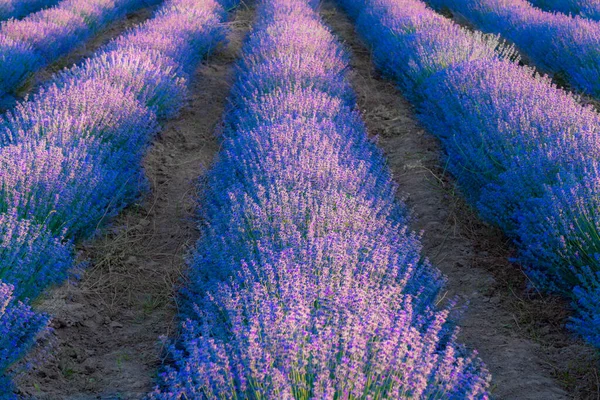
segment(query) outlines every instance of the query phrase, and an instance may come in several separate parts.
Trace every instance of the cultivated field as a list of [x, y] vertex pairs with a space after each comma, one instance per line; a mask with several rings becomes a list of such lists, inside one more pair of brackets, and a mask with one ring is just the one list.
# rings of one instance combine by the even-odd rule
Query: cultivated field
[[0, 0], [0, 359], [0, 399], [537, 399], [600, 399], [600, 23], [600, 8], [593, 0]]

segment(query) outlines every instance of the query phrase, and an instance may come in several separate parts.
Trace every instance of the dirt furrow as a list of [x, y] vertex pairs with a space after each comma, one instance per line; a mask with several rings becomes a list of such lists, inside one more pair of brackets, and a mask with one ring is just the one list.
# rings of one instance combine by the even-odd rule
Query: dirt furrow
[[69, 282], [51, 292], [37, 307], [53, 316], [56, 346], [52, 350], [53, 358], [18, 379], [22, 393], [41, 399], [138, 399], [150, 390], [160, 361], [161, 351], [158, 341], [159, 336], [172, 334], [177, 325], [175, 292], [185, 265], [185, 257], [197, 240], [196, 217], [196, 190], [199, 178], [206, 172], [218, 150], [218, 142], [213, 133], [220, 122], [233, 76], [233, 65], [252, 17], [252, 10], [243, 8], [236, 12], [230, 24], [229, 42], [198, 69], [192, 83], [190, 100], [177, 119], [166, 124], [143, 162], [152, 190], [136, 204], [124, 211], [100, 237], [81, 246], [82, 259], [90, 261], [79, 282]]
[[597, 360], [594, 350], [572, 336], [564, 327], [569, 312], [567, 303], [559, 298], [526, 291], [527, 278], [517, 266], [508, 261], [512, 251], [507, 239], [498, 231], [482, 223], [461, 198], [453, 180], [444, 173], [442, 151], [437, 140], [421, 127], [413, 109], [391, 82], [379, 76], [374, 70], [370, 53], [355, 33], [352, 22], [329, 0], [322, 5], [322, 15], [326, 21], [352, 51], [352, 82], [358, 95], [358, 104], [371, 134], [378, 134], [378, 145], [384, 150], [403, 197], [413, 211], [412, 229], [423, 232], [424, 254], [448, 276], [446, 299], [458, 296], [461, 305], [467, 307], [461, 322], [462, 329], [461, 340], [470, 347], [477, 349], [493, 375], [493, 396], [498, 399], [533, 400], [585, 399], [599, 399]]

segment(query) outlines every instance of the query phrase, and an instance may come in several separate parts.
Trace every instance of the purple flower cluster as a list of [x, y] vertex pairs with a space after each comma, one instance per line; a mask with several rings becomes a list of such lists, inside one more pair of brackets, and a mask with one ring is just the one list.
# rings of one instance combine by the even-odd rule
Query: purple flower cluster
[[201, 207], [203, 218], [201, 238], [191, 264], [188, 288], [183, 292], [181, 338], [170, 344], [169, 359], [151, 399], [443, 399], [486, 399], [489, 375], [479, 360], [455, 342], [456, 327], [449, 322], [449, 309], [437, 310], [434, 304], [444, 278], [420, 255], [420, 239], [407, 229], [407, 211], [395, 198], [396, 188], [381, 152], [369, 140], [355, 104], [353, 92], [346, 77], [349, 58], [315, 11], [318, 1], [264, 0], [258, 5], [258, 19], [246, 43], [230, 98], [220, 156], [209, 176]]
[[572, 319], [572, 327], [593, 344], [600, 347], [600, 168], [600, 115], [591, 108], [583, 106], [570, 94], [555, 87], [547, 77], [543, 77], [511, 60], [512, 50], [500, 47], [496, 37], [488, 38], [459, 27], [428, 8], [420, 0], [339, 0], [357, 22], [358, 30], [371, 45], [378, 65], [396, 80], [419, 109], [422, 121], [442, 141], [447, 153], [449, 169], [457, 179], [467, 197], [485, 219], [499, 226], [513, 239], [519, 250], [519, 259], [527, 268], [535, 283], [551, 290], [556, 290], [575, 299], [578, 314]]
[[54, 5], [60, 1], [58, 0], [0, 0], [0, 20], [5, 20], [10, 18], [14, 18], [18, 19], [24, 17], [29, 14]]
[[488, 32], [500, 34], [513, 43], [539, 67], [565, 81], [577, 89], [593, 96], [600, 97], [600, 63], [598, 63], [600, 43], [600, 22], [577, 16], [573, 17], [559, 13], [546, 12], [533, 6], [525, 0], [428, 0], [429, 4], [438, 7], [446, 7], [466, 18], [478, 28]]
[[148, 0], [64, 0], [57, 5], [30, 15], [22, 20], [11, 19], [0, 24], [0, 52], [2, 56], [0, 60], [0, 97], [13, 92], [36, 70], [54, 61], [88, 39], [98, 30], [109, 23], [131, 11], [148, 4]]
[[600, 3], [595, 0], [529, 0], [533, 5], [547, 11], [555, 11], [567, 14], [577, 15], [598, 21], [600, 20]]
[[[96, 55], [79, 66], [64, 71], [30, 100], [20, 104], [0, 120], [0, 281], [14, 285], [14, 295], [21, 299], [35, 297], [47, 286], [60, 282], [73, 264], [72, 243], [95, 233], [99, 226], [138, 196], [146, 184], [141, 166], [141, 160], [147, 145], [159, 128], [158, 121], [173, 116], [185, 100], [190, 70], [217, 44], [224, 39], [224, 29], [221, 23], [227, 12], [214, 0], [169, 0], [155, 13], [154, 17], [111, 43]], [[3, 351], [10, 350], [0, 340], [0, 363]]]
[[12, 286], [0, 283], [0, 399], [5, 400], [17, 400], [16, 396], [12, 394], [12, 384], [6, 375], [7, 369], [16, 361], [23, 356], [34, 343], [38, 334], [46, 328], [47, 324], [47, 317], [33, 312], [30, 307], [19, 301], [14, 299], [12, 292], [13, 288]]

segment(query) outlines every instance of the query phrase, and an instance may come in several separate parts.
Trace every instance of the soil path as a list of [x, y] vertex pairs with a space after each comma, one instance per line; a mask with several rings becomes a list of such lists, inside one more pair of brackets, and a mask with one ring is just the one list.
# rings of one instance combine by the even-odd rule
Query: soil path
[[569, 305], [559, 298], [527, 292], [526, 278], [519, 268], [508, 261], [512, 250], [506, 238], [499, 232], [482, 223], [461, 198], [452, 179], [444, 174], [441, 149], [437, 140], [420, 126], [414, 110], [390, 81], [383, 79], [374, 71], [369, 51], [356, 35], [353, 25], [331, 0], [326, 0], [322, 7], [322, 17], [351, 50], [352, 82], [358, 96], [358, 104], [370, 132], [379, 135], [378, 144], [385, 152], [394, 176], [400, 187], [400, 193], [413, 211], [412, 229], [423, 232], [424, 254], [448, 276], [446, 299], [458, 296], [462, 304], [469, 303], [460, 324], [462, 328], [461, 340], [470, 347], [477, 349], [493, 375], [493, 394], [495, 399], [534, 400], [587, 399], [599, 399], [597, 360], [594, 350], [572, 337], [564, 328]]
[[112, 22], [98, 32], [88, 40], [70, 52], [49, 65], [35, 72], [21, 87], [17, 89], [16, 94], [6, 96], [0, 100], [0, 111], [3, 112], [15, 106], [18, 101], [22, 100], [29, 94], [33, 92], [64, 68], [72, 66], [93, 55], [98, 49], [123, 33], [128, 29], [143, 22], [151, 17], [154, 11], [158, 8], [160, 4], [145, 7], [128, 14], [124, 17]]
[[161, 350], [158, 342], [159, 336], [172, 334], [177, 325], [175, 293], [188, 252], [198, 238], [195, 219], [197, 181], [211, 164], [219, 145], [213, 133], [221, 120], [233, 75], [233, 66], [253, 14], [250, 9], [239, 9], [230, 23], [229, 43], [198, 69], [192, 83], [190, 100], [177, 119], [167, 123], [147, 155], [144, 164], [152, 191], [137, 204], [124, 211], [113, 223], [111, 228], [100, 237], [81, 246], [82, 258], [89, 260], [90, 266], [84, 271], [80, 281], [67, 283], [52, 291], [37, 308], [52, 315], [56, 346], [52, 351], [55, 357], [19, 379], [22, 393], [41, 399], [140, 399], [151, 389], [160, 360]]

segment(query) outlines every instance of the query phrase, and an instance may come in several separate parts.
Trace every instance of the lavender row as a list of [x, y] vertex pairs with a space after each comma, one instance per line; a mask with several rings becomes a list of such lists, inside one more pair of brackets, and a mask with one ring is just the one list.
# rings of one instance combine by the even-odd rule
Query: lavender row
[[577, 15], [598, 21], [600, 20], [600, 4], [595, 0], [529, 0], [533, 5], [546, 11], [553, 12], [561, 12], [567, 14]]
[[[0, 121], [0, 281], [14, 286], [14, 292], [0, 297], [1, 302], [14, 296], [20, 299], [36, 297], [47, 286], [61, 282], [67, 275], [67, 270], [73, 266], [72, 243], [94, 234], [103, 223], [136, 198], [147, 185], [141, 167], [141, 159], [150, 141], [159, 128], [159, 121], [174, 116], [186, 97], [189, 72], [216, 44], [224, 39], [223, 19], [226, 14], [222, 6], [212, 0], [169, 0], [155, 13], [153, 18], [112, 42], [96, 55], [79, 66], [64, 71], [50, 84], [34, 96], [31, 101], [20, 104]], [[13, 300], [10, 313], [0, 314], [0, 333], [19, 342], [30, 344], [36, 330], [42, 327], [42, 316], [31, 316], [19, 322], [37, 327], [29, 332], [23, 331], [11, 319], [11, 314], [31, 312]], [[6, 366], [15, 360], [5, 342], [0, 342], [0, 372], [6, 372]]]
[[502, 228], [514, 241], [519, 250], [519, 261], [524, 264], [535, 284], [576, 299], [577, 314], [570, 325], [593, 344], [600, 347], [600, 219], [597, 213], [600, 203], [600, 167], [598, 169], [600, 117], [592, 108], [583, 106], [570, 94], [553, 86], [549, 79], [508, 59], [512, 51], [499, 46], [496, 38], [469, 32], [434, 12], [419, 0], [339, 0], [357, 22], [358, 30], [372, 46], [378, 66], [395, 79], [419, 109], [423, 123], [440, 138], [446, 149], [449, 169], [457, 179], [465, 195], [485, 219]]
[[29, 14], [54, 5], [60, 1], [58, 0], [0, 0], [0, 20], [6, 20], [10, 18], [14, 18], [19, 19]]
[[53, 62], [87, 40], [96, 32], [112, 21], [122, 17], [127, 13], [147, 5], [158, 0], [63, 0], [54, 7], [37, 12], [28, 16], [22, 20], [11, 20], [0, 23], [0, 53], [3, 57], [0, 61], [0, 97], [15, 91], [37, 70]]
[[315, 12], [318, 1], [264, 0], [258, 6], [258, 19], [244, 47], [230, 99], [220, 155], [207, 180], [206, 194], [202, 198], [202, 233], [189, 273], [189, 285], [183, 294], [180, 338], [170, 346], [170, 360], [151, 399], [261, 399], [444, 398], [487, 399], [488, 374], [477, 358], [455, 343], [456, 330], [448, 321], [448, 309], [437, 310], [433, 304], [444, 281], [437, 270], [421, 258], [419, 238], [407, 230], [406, 209], [395, 200], [396, 189], [381, 153], [368, 138], [346, 76], [349, 57]]
[[532, 6], [527, 0], [436, 0], [428, 0], [429, 4], [438, 7], [446, 7], [459, 14], [477, 27], [487, 32], [498, 33], [513, 43], [539, 67], [546, 72], [551, 73], [580, 91], [595, 97], [600, 97], [600, 65], [598, 61], [598, 48], [600, 48], [600, 22], [595, 21], [577, 16], [573, 17], [564, 14], [547, 12]]

